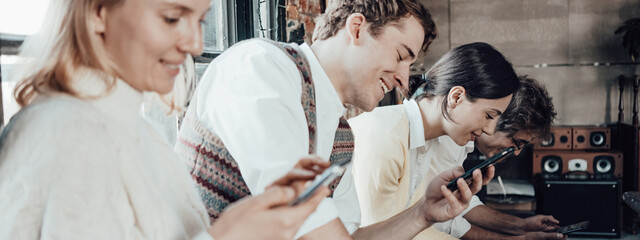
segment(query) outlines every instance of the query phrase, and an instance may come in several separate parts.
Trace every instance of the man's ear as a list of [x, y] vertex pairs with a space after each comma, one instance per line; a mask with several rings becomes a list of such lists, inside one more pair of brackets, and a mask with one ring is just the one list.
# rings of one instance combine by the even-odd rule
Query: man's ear
[[353, 13], [347, 18], [346, 23], [345, 29], [351, 43], [355, 45], [361, 44], [362, 40], [362, 35], [361, 35], [365, 30], [366, 18], [363, 14], [359, 13]]
[[460, 86], [455, 86], [450, 89], [450, 90], [447, 96], [447, 107], [452, 108], [454, 108], [463, 102], [466, 101], [466, 90], [464, 87]]
[[105, 33], [107, 22], [106, 24], [107, 14], [107, 8], [103, 6], [101, 6], [92, 13], [91, 19], [93, 27], [92, 31], [97, 34], [101, 35]]

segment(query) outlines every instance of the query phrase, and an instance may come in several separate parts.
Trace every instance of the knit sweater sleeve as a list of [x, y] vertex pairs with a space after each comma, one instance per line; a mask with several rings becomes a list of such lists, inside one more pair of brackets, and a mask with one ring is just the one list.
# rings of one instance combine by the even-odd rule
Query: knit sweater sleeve
[[114, 144], [104, 144], [113, 140], [99, 115], [80, 109], [72, 104], [51, 104], [21, 111], [4, 130], [0, 143], [0, 211], [3, 215], [0, 219], [0, 239], [140, 239], [145, 238], [136, 227], [135, 218], [132, 211], [127, 211], [129, 206], [122, 182], [119, 177], [117, 164], [118, 152]]

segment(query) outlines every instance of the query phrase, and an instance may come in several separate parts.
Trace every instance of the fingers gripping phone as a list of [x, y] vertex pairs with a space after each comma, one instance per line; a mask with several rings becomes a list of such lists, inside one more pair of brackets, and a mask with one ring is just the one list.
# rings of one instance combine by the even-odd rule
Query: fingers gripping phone
[[472, 174], [474, 170], [479, 169], [484, 173], [484, 172], [489, 166], [493, 165], [502, 161], [508, 157], [515, 152], [515, 147], [510, 147], [493, 156], [479, 164], [467, 171], [461, 176], [451, 181], [447, 184], [447, 188], [452, 191], [458, 190], [457, 180], [462, 177], [469, 185], [473, 180], [473, 176]]
[[289, 203], [290, 206], [294, 206], [305, 201], [311, 197], [316, 191], [320, 186], [327, 186], [334, 180], [338, 177], [342, 176], [346, 169], [346, 165], [352, 160], [349, 159], [348, 161], [344, 161], [338, 164], [334, 164], [325, 170], [322, 174], [318, 175], [310, 185], [295, 199]]
[[579, 231], [587, 229], [589, 224], [589, 221], [585, 221], [578, 223], [569, 225], [567, 226], [561, 227], [556, 230], [556, 232], [564, 234], [568, 234], [570, 233]]

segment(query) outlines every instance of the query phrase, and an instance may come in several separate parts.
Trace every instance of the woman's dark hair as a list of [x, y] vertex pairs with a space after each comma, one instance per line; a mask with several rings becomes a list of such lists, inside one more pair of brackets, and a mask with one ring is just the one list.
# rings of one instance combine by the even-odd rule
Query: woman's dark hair
[[447, 95], [451, 88], [455, 86], [462, 86], [466, 91], [466, 97], [472, 102], [479, 98], [490, 99], [497, 99], [502, 98], [514, 93], [520, 87], [520, 82], [511, 64], [506, 60], [504, 56], [490, 45], [485, 43], [477, 42], [476, 43], [466, 44], [453, 49], [439, 59], [429, 71], [421, 77], [412, 77], [410, 80], [410, 96], [417, 101], [419, 101], [424, 98], [431, 98], [437, 96], [443, 96], [442, 107], [443, 116], [450, 120], [449, 114], [447, 110]]

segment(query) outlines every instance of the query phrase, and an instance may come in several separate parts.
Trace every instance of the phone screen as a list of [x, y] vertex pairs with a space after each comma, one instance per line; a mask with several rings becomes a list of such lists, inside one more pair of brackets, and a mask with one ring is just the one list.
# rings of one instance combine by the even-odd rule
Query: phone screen
[[304, 190], [296, 199], [289, 203], [290, 207], [296, 205], [305, 201], [312, 196], [319, 187], [324, 185], [325, 186], [329, 185], [330, 183], [338, 177], [342, 176], [346, 169], [346, 165], [351, 161], [343, 162], [339, 164], [333, 164], [328, 168], [321, 174], [316, 177], [309, 187]]
[[566, 234], [583, 230], [588, 228], [589, 222], [590, 221], [584, 221], [582, 222], [558, 228], [556, 231], [557, 232], [564, 234]]
[[457, 181], [459, 178], [463, 178], [469, 185], [473, 180], [472, 174], [474, 170], [479, 169], [484, 172], [488, 167], [494, 164], [498, 163], [502, 161], [515, 152], [515, 147], [510, 147], [493, 156], [479, 164], [467, 171], [461, 176], [451, 181], [447, 184], [447, 188], [453, 191], [458, 190]]

